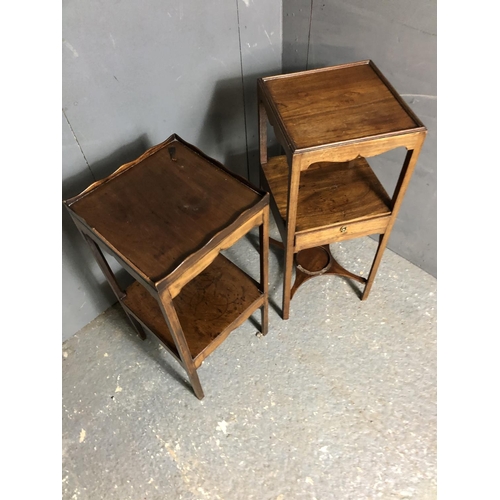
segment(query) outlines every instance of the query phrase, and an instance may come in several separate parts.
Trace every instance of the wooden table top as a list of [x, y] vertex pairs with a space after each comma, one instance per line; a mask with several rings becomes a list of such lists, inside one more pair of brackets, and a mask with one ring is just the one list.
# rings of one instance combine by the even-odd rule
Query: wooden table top
[[262, 91], [281, 122], [283, 132], [294, 149], [300, 150], [319, 146], [418, 129], [424, 126], [371, 61], [362, 62], [263, 78], [259, 82]]
[[67, 206], [90, 228], [113, 248], [153, 281], [158, 281], [168, 275], [188, 257], [210, 243], [213, 238], [259, 202], [265, 194], [253, 188], [244, 180], [234, 175], [217, 162], [174, 134], [163, 143], [152, 148], [137, 160], [121, 167], [106, 179], [95, 183], [79, 195], [66, 202]]

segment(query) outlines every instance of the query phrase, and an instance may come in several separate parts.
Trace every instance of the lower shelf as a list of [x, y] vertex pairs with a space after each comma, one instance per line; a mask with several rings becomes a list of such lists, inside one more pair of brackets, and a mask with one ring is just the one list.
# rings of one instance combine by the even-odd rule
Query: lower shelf
[[[238, 326], [244, 322], [255, 310], [263, 305], [264, 298], [255, 281], [221, 254], [212, 264], [186, 285], [174, 299], [174, 305], [192, 356], [197, 366]], [[127, 296], [122, 300], [122, 304], [147, 328], [161, 340], [172, 353], [179, 359], [175, 344], [156, 299], [136, 281], [126, 289]]]
[[[329, 162], [322, 162], [312, 165], [305, 171], [301, 173], [297, 209], [296, 232], [305, 232], [319, 228], [359, 221], [367, 220], [377, 217], [389, 216], [391, 212], [391, 202], [390, 198], [368, 163], [365, 158], [360, 157], [348, 162], [337, 163]], [[268, 159], [267, 163], [262, 165], [265, 176], [277, 205], [282, 219], [286, 221], [287, 209], [289, 167], [285, 156], [276, 156]]]

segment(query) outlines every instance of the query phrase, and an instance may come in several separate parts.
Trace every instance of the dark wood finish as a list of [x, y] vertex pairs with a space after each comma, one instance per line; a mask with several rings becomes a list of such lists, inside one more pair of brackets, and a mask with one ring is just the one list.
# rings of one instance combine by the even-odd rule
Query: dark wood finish
[[[347, 222], [352, 222], [391, 214], [391, 202], [390, 198], [365, 159], [359, 158], [350, 162], [336, 163], [321, 162], [310, 166], [308, 170], [301, 174], [297, 204], [296, 233]], [[278, 156], [270, 159], [263, 167], [272, 194], [277, 204], [281, 217], [286, 220], [288, 196], [288, 166], [285, 156]]]
[[187, 373], [195, 394], [200, 400], [203, 399], [204, 395], [196, 370], [195, 364], [189, 351], [189, 347], [181, 326], [171, 297], [169, 293], [168, 289], [163, 289], [160, 293], [158, 303], [165, 321], [172, 335], [177, 351], [180, 355], [181, 362]]
[[[126, 298], [126, 294], [119, 285], [101, 250], [95, 242], [87, 235], [83, 234], [85, 240], [89, 246], [92, 253], [101, 270], [105, 276], [119, 302]], [[142, 340], [146, 340], [146, 335], [141, 325], [132, 315], [125, 311], [134, 328], [137, 332]]]
[[367, 283], [367, 279], [363, 277], [355, 275], [344, 268], [335, 260], [328, 245], [323, 245], [299, 251], [295, 256], [296, 272], [296, 276], [294, 284], [291, 290], [291, 299], [300, 286], [311, 278], [326, 275], [337, 275], [349, 278], [363, 284]]
[[284, 149], [292, 148], [291, 153], [316, 149], [323, 149], [330, 145], [338, 145], [356, 141], [363, 141], [377, 137], [389, 137], [417, 131], [424, 131], [425, 127], [378, 69], [371, 60], [354, 63], [263, 78], [258, 80], [258, 89], [262, 97], [262, 102], [279, 139], [281, 135]]
[[[263, 303], [264, 295], [259, 290], [259, 285], [220, 253], [211, 265], [189, 282], [173, 300], [176, 312], [189, 348], [190, 354], [197, 366], [215, 349], [219, 337], [228, 325], [232, 324], [244, 311], [256, 309], [256, 305]], [[135, 316], [141, 318], [147, 328], [165, 343], [173, 353], [177, 351], [173, 338], [163, 319], [158, 301], [136, 281], [126, 290], [127, 296], [122, 302]]]
[[[136, 330], [144, 338], [143, 327], [155, 334], [185, 369], [197, 398], [203, 398], [203, 391], [196, 371], [205, 359], [231, 332], [245, 321], [258, 309], [262, 310], [261, 332], [265, 335], [268, 330], [268, 236], [269, 196], [174, 134], [164, 142], [152, 148], [136, 160], [122, 166], [106, 178], [96, 182], [81, 193], [64, 202], [74, 221], [88, 243], [100, 267]], [[254, 280], [220, 254], [255, 227], [259, 227], [260, 241], [260, 283]], [[137, 281], [124, 291], [119, 286], [99, 247], [101, 246], [111, 253]]]
[[264, 298], [261, 310], [261, 331], [262, 335], [266, 335], [268, 333], [269, 311], [268, 297], [269, 271], [268, 257], [269, 255], [269, 207], [266, 207], [263, 216], [263, 222], [259, 228], [259, 239], [261, 252], [260, 255], [260, 283], [259, 288]]
[[129, 168], [114, 177], [112, 181], [101, 184], [71, 204], [72, 210], [85, 220], [87, 225], [104, 237], [117, 251], [123, 254], [153, 281], [157, 281], [169, 274], [186, 259], [209, 242], [215, 235], [235, 221], [239, 215], [255, 206], [262, 197], [258, 192], [246, 188], [235, 178], [228, 173], [207, 167], [207, 161], [180, 141], [175, 140], [140, 162], [140, 168]]
[[[326, 274], [340, 274], [365, 284], [362, 299], [367, 299], [426, 134], [426, 128], [371, 60], [330, 67], [258, 79], [261, 186], [271, 192], [271, 206], [283, 242], [285, 261], [282, 316], [288, 319], [291, 298], [301, 284], [314, 276]], [[321, 272], [314, 271], [326, 258], [325, 250], [303, 251], [330, 243], [372, 234], [381, 234], [380, 243], [367, 279], [354, 275], [340, 266], [333, 258], [328, 248], [329, 262]], [[390, 198], [365, 159], [398, 147], [406, 147], [408, 154], [394, 193]], [[271, 123], [277, 138], [285, 152], [284, 156], [267, 158], [267, 120]], [[307, 261], [312, 273], [299, 263], [294, 287], [290, 287], [294, 261], [302, 250], [299, 260]]]

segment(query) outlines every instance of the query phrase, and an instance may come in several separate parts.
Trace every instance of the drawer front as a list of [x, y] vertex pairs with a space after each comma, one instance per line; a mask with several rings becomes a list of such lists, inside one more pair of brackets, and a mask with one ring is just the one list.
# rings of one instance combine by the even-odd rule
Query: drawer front
[[295, 252], [312, 247], [336, 242], [373, 234], [383, 234], [386, 230], [388, 224], [390, 220], [390, 216], [370, 220], [336, 225], [325, 228], [320, 228], [296, 234], [295, 243]]

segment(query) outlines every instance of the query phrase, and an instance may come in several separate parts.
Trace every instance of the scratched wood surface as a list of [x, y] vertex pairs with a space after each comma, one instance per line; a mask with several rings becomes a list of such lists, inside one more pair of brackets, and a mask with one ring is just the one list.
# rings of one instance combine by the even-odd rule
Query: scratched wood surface
[[[236, 266], [223, 256], [219, 255], [212, 264], [187, 284], [173, 302], [191, 354], [194, 359], [206, 350], [225, 328], [238, 318], [241, 313], [253, 305], [262, 296], [255, 282]], [[126, 297], [122, 303], [129, 309], [174, 352], [178, 352], [165, 321], [157, 301], [143, 286], [136, 282], [126, 289]]]
[[125, 170], [108, 182], [104, 182], [70, 205], [71, 209], [91, 227], [106, 239], [119, 252], [124, 255], [154, 282], [167, 275], [188, 257], [209, 242], [213, 237], [261, 199], [261, 194], [245, 185], [236, 178], [212, 164], [177, 139], [164, 146], [134, 166]]

